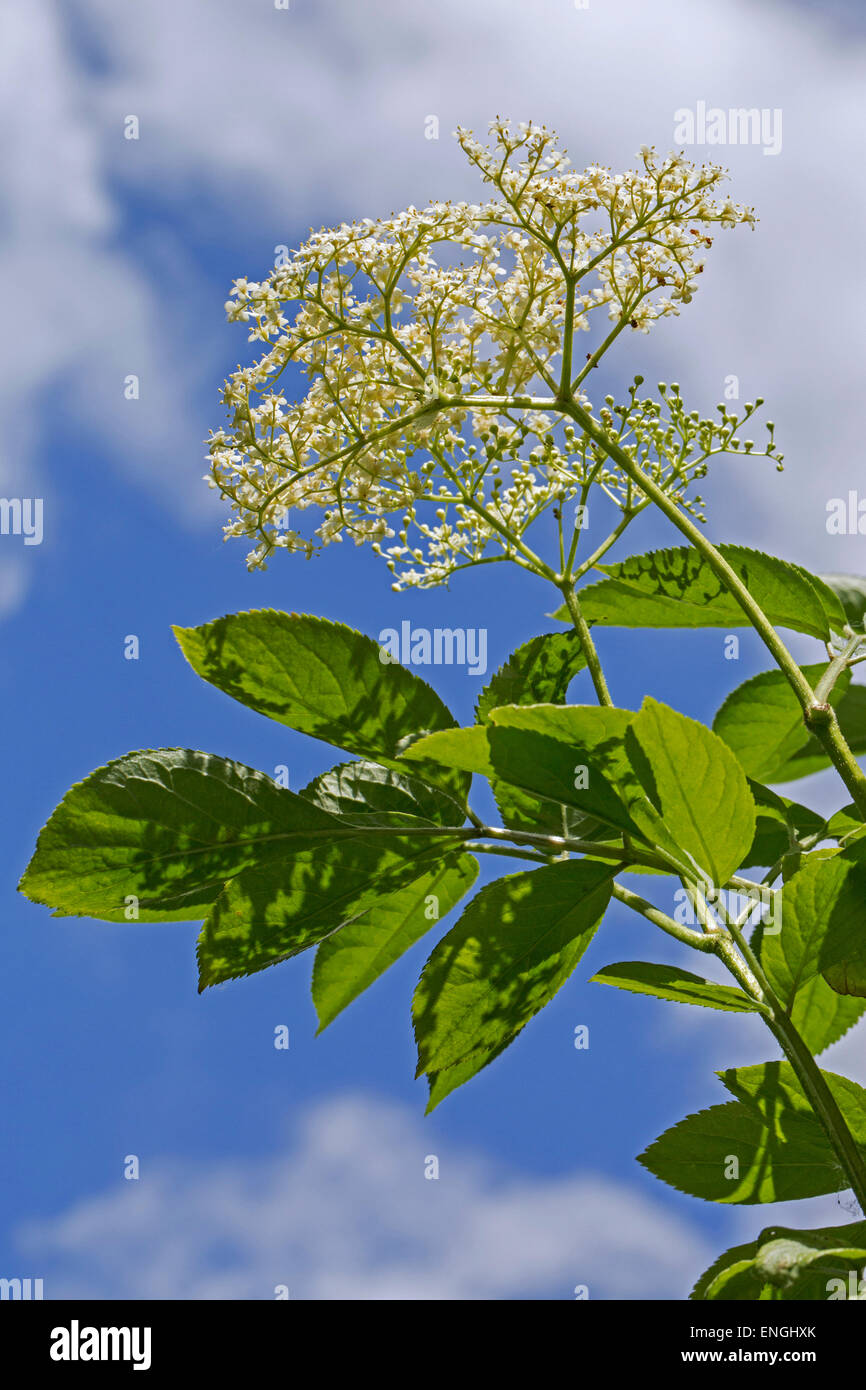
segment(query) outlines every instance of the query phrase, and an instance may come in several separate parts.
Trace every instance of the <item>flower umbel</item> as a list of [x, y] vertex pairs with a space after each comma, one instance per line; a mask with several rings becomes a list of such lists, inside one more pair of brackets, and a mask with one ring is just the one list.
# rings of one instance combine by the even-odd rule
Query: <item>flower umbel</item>
[[[596, 484], [631, 518], [647, 503], [643, 493], [565, 407], [576, 406], [675, 500], [700, 518], [701, 500], [688, 491], [715, 452], [775, 453], [773, 438], [762, 451], [736, 433], [757, 406], [714, 422], [686, 412], [677, 387], [660, 388], [658, 400], [638, 398], [636, 381], [622, 407], [609, 396], [596, 416], [583, 388], [586, 378], [623, 330], [648, 332], [656, 318], [678, 314], [695, 293], [713, 228], [755, 223], [753, 213], [716, 196], [725, 172], [643, 147], [638, 168], [619, 175], [594, 165], [577, 174], [546, 127], [494, 121], [488, 147], [458, 129], [458, 144], [496, 196], [481, 203], [443, 202], [317, 232], [263, 282], [236, 281], [226, 310], [267, 350], [252, 367], [239, 367], [224, 388], [230, 426], [211, 435], [209, 482], [229, 500], [236, 515], [225, 534], [255, 541], [247, 565], [261, 568], [276, 547], [307, 552], [348, 535], [358, 544], [368, 541], [385, 557], [399, 587], [436, 585], [466, 566], [506, 558], [536, 569], [524, 533], [545, 508], [579, 500]], [[287, 377], [293, 366], [304, 378], [299, 398], [289, 401]], [[287, 522], [313, 509], [317, 519], [305, 535]], [[589, 332], [591, 349], [579, 365], [575, 336]]]

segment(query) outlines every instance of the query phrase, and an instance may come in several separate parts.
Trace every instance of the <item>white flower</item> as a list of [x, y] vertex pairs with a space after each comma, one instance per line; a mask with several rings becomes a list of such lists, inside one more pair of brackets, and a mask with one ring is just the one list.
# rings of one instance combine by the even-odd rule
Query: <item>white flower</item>
[[[239, 367], [224, 387], [230, 425], [210, 436], [210, 482], [230, 503], [234, 515], [225, 535], [251, 538], [250, 568], [262, 567], [276, 547], [305, 552], [348, 536], [381, 552], [402, 586], [440, 583], [496, 545], [507, 555], [540, 513], [555, 500], [559, 505], [592, 482], [629, 508], [634, 492], [589, 439], [563, 423], [562, 394], [592, 409], [581, 385], [600, 355], [577, 353], [578, 334], [592, 330], [601, 308], [614, 325], [647, 332], [658, 318], [676, 313], [696, 292], [712, 225], [754, 224], [754, 214], [713, 196], [724, 175], [718, 166], [693, 167], [679, 153], [660, 161], [651, 147], [641, 147], [639, 169], [616, 175], [598, 165], [576, 173], [546, 127], [495, 119], [489, 147], [461, 128], [455, 138], [493, 196], [483, 203], [442, 202], [316, 232], [264, 281], [235, 280], [226, 313], [266, 349], [253, 366]], [[652, 465], [681, 499], [693, 464], [670, 465], [673, 449], [651, 405], [632, 399], [624, 417], [613, 417], [621, 444]], [[286, 510], [320, 515], [312, 534], [304, 535], [284, 525]], [[307, 380], [304, 394], [288, 400], [291, 368]]]

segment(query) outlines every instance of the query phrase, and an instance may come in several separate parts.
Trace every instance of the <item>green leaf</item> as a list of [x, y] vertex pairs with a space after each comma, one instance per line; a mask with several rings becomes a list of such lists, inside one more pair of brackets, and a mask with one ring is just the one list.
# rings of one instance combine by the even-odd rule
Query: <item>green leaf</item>
[[[775, 775], [808, 747], [820, 759], [823, 755], [822, 746], [804, 724], [802, 707], [782, 672], [774, 668], [748, 679], [728, 695], [714, 718], [713, 729], [735, 752], [749, 775], [761, 782], [787, 780]], [[850, 683], [850, 674], [845, 671], [831, 696], [831, 702], [837, 706], [845, 687]], [[825, 668], [826, 663], [803, 667], [804, 674], [813, 686]]]
[[638, 1159], [654, 1175], [684, 1193], [725, 1204], [753, 1204], [817, 1196], [841, 1190], [846, 1183], [834, 1153], [817, 1121], [792, 1109], [783, 1109], [769, 1128], [753, 1105], [734, 1101], [693, 1114], [662, 1134]]
[[637, 828], [622, 801], [604, 775], [601, 760], [587, 751], [526, 730], [490, 724], [433, 733], [408, 748], [403, 755], [406, 761], [436, 762], [448, 767], [480, 774], [492, 780], [498, 778], [533, 796], [565, 804], [618, 829], [637, 833]]
[[318, 835], [312, 848], [303, 848], [285, 858], [246, 869], [228, 881], [206, 917], [198, 943], [200, 990], [217, 983], [256, 972], [307, 949], [391, 895], [408, 886], [461, 844], [444, 829], [439, 836], [422, 836], [426, 823], [400, 814], [397, 821], [404, 834], [387, 834], [380, 825], [343, 821], [324, 812], [308, 800], [298, 797], [311, 819], [322, 818], [329, 828]]
[[825, 823], [822, 817], [805, 806], [781, 796], [771, 789], [752, 779], [747, 779], [756, 807], [756, 829], [752, 845], [741, 867], [746, 868], [760, 866], [769, 868], [791, 850], [792, 845], [801, 838], [818, 834], [824, 831]]
[[[697, 550], [690, 547], [679, 547], [631, 557], [616, 565], [596, 566], [609, 577], [580, 591], [580, 605], [588, 622], [614, 626], [666, 628], [741, 627], [749, 625], [746, 615]], [[824, 582], [801, 567], [744, 547], [722, 544], [719, 551], [775, 626], [784, 627], [825, 640], [845, 626], [845, 614], [835, 593]], [[563, 622], [571, 620], [565, 605], [554, 615]]]
[[586, 665], [578, 634], [572, 631], [541, 634], [519, 647], [493, 676], [479, 696], [476, 713], [477, 722], [486, 723], [491, 710], [499, 706], [544, 703], [563, 704], [572, 678]]
[[695, 1300], [757, 1300], [770, 1297], [786, 1301], [811, 1301], [849, 1298], [851, 1286], [858, 1286], [860, 1272], [866, 1261], [866, 1221], [809, 1231], [782, 1227], [768, 1227], [753, 1241], [725, 1252], [699, 1279], [690, 1297]]
[[[641, 824], [635, 812], [640, 809], [652, 820], [651, 833], [655, 837], [658, 818], [649, 804], [644, 791], [626, 755], [625, 736], [634, 712], [600, 706], [540, 704], [496, 707], [490, 711], [490, 720], [496, 728], [522, 730], [532, 737], [536, 735], [563, 745], [557, 759], [575, 772], [585, 766], [589, 780], [600, 774], [614, 790], [620, 802], [627, 809], [635, 829]], [[597, 838], [594, 825], [590, 821], [588, 838]], [[580, 834], [583, 828], [578, 825], [574, 833]], [[562, 824], [554, 833], [563, 834]], [[570, 818], [578, 819], [571, 810]]]
[[[492, 678], [479, 697], [476, 713], [477, 723], [487, 723], [492, 709], [507, 704], [563, 703], [573, 676], [586, 664], [577, 632], [541, 634], [518, 648]], [[504, 824], [514, 829], [586, 838], [599, 830], [598, 823], [563, 805], [541, 800], [494, 777], [491, 787]]]
[[[791, 1019], [810, 1051], [816, 1055], [824, 1050], [844, 1035], [860, 1018], [866, 1009], [866, 998], [847, 997], [847, 992], [838, 992], [820, 975], [816, 975], [799, 988], [795, 996], [791, 1011]], [[832, 967], [827, 975], [832, 975], [836, 967]]]
[[497, 1058], [514, 1039], [510, 1036], [498, 1046], [494, 1047], [488, 1052], [479, 1052], [471, 1053], [462, 1061], [437, 1071], [431, 1071], [427, 1073], [429, 1093], [425, 1113], [429, 1114], [449, 1095]]
[[[858, 1222], [847, 1226], [804, 1232], [774, 1227], [763, 1233], [757, 1244], [755, 1259], [755, 1274], [760, 1282], [773, 1288], [781, 1299], [802, 1301], [828, 1298], [832, 1292], [836, 1298], [848, 1298], [852, 1282], [847, 1276], [852, 1272], [859, 1274], [866, 1259], [866, 1223]], [[858, 1279], [853, 1282], [855, 1289], [859, 1283]]]
[[627, 738], [632, 761], [662, 819], [678, 845], [687, 852], [708, 877], [711, 884], [721, 889], [745, 858], [753, 842], [756, 822], [754, 802], [740, 764], [722, 741], [702, 725], [648, 697], [631, 723], [629, 734], [644, 757], [646, 766], [642, 768]]
[[[419, 733], [452, 727], [456, 721], [434, 690], [402, 665], [381, 661], [382, 650], [375, 641], [342, 624], [313, 616], [263, 610], [229, 615], [196, 628], [173, 628], [184, 657], [201, 677], [241, 703], [282, 724], [374, 761], [394, 765], [407, 739]], [[448, 777], [447, 784], [465, 802], [468, 779]]]
[[436, 864], [407, 887], [377, 902], [375, 907], [323, 940], [317, 949], [312, 980], [312, 993], [321, 1031], [457, 904], [473, 885], [478, 873], [478, 862], [472, 856], [464, 854]]
[[862, 628], [866, 619], [866, 577], [848, 574], [829, 574], [821, 577], [823, 581], [837, 596], [843, 608], [849, 624], [858, 629]]
[[552, 997], [572, 972], [597, 929], [609, 900], [612, 884], [609, 867], [585, 860], [568, 860], [532, 871], [506, 876], [483, 888], [473, 899], [454, 928], [438, 943], [424, 968], [412, 1006], [419, 1057], [418, 1073], [438, 1074], [462, 1064], [461, 1082], [491, 1062]]
[[843, 960], [828, 968], [824, 973], [823, 979], [838, 997], [850, 997], [855, 1000], [861, 1000], [866, 1007], [866, 959], [862, 958]]
[[[717, 1071], [723, 1083], [735, 1098], [752, 1107], [771, 1128], [792, 1114], [813, 1118], [813, 1109], [791, 1064], [785, 1060]], [[853, 1080], [828, 1071], [822, 1071], [822, 1076], [833, 1096], [858, 1146], [866, 1147], [866, 1090]]]
[[812, 979], [844, 961], [866, 959], [866, 844], [859, 842], [848, 850], [827, 857], [821, 854], [802, 856], [798, 871], [784, 884], [781, 896], [781, 916], [777, 912], [775, 924], [780, 930], [762, 934], [760, 948], [762, 968], [786, 1009], [790, 1009], [798, 992]]
[[703, 1006], [725, 1011], [744, 1012], [755, 1011], [756, 1005], [744, 991], [712, 982], [678, 968], [655, 963], [629, 961], [607, 966], [592, 976], [590, 981], [614, 986], [631, 992], [650, 995], [671, 1001]]
[[568, 837], [585, 840], [602, 840], [610, 837], [611, 829], [594, 817], [587, 815], [561, 803], [534, 796], [499, 778], [491, 777], [491, 786], [503, 825], [515, 830]]
[[490, 712], [490, 721], [498, 728], [519, 729], [557, 741], [570, 749], [579, 750], [589, 754], [611, 783], [622, 789], [631, 797], [642, 797], [643, 791], [628, 760], [625, 749], [625, 736], [635, 712], [598, 705], [561, 705], [550, 703], [537, 703], [529, 705], [510, 705], [493, 708]]
[[394, 816], [399, 813], [424, 820], [431, 824], [462, 825], [465, 813], [447, 792], [428, 785], [419, 779], [372, 762], [362, 760], [339, 765], [318, 776], [298, 793], [332, 814], [363, 823], [371, 823], [384, 814], [386, 823], [394, 823]]
[[[728, 696], [715, 717], [712, 729], [731, 747], [750, 776], [762, 782], [786, 782], [830, 766], [831, 761], [818, 740], [804, 724], [802, 708], [781, 670], [771, 670], [749, 679]], [[866, 750], [866, 687], [850, 685], [850, 672], [843, 672], [829, 699], [836, 710], [842, 730], [854, 753]], [[826, 668], [825, 663], [803, 667], [803, 672], [813, 686]]]
[[[671, 860], [687, 873], [693, 867], [647, 794], [646, 781], [639, 778], [627, 751], [627, 737], [635, 714], [629, 711], [599, 706], [562, 706], [540, 704], [529, 706], [505, 706], [491, 711], [490, 718], [497, 728], [523, 730], [528, 738], [536, 736], [562, 744], [561, 759], [577, 772], [582, 768], [589, 779], [591, 791], [600, 774], [614, 789], [618, 800], [626, 809], [633, 833], [665, 851]], [[623, 822], [598, 811], [598, 822], [604, 821], [618, 829], [627, 829]], [[605, 833], [589, 823], [586, 839], [596, 839]], [[569, 833], [582, 835], [584, 826], [569, 827]], [[641, 766], [646, 761], [640, 754]]]
[[182, 748], [137, 751], [110, 763], [70, 789], [41, 832], [34, 855], [19, 885], [27, 897], [69, 915], [85, 915], [111, 921], [124, 921], [126, 899], [136, 897], [139, 921], [201, 919], [229, 877], [258, 862], [293, 852], [312, 831], [334, 827], [335, 821], [253, 768], [205, 753]]
[[729, 1249], [717, 1258], [713, 1263], [698, 1279], [689, 1296], [691, 1300], [733, 1300], [756, 1301], [760, 1298], [761, 1285], [757, 1282], [754, 1271], [754, 1257], [757, 1243], [753, 1241]]
[[836, 839], [840, 844], [849, 842], [853, 839], [864, 835], [866, 828], [863, 817], [855, 803], [850, 803], [845, 807], [835, 813], [826, 824], [826, 837]]

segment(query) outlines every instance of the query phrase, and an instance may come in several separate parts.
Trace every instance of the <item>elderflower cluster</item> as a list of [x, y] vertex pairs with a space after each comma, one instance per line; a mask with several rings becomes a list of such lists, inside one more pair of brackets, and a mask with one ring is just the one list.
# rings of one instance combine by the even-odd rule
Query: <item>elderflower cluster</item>
[[[769, 437], [764, 447], [759, 449], [751, 439], [742, 440], [738, 434], [763, 404], [762, 398], [746, 403], [740, 416], [721, 403], [716, 408], [720, 419], [703, 418], [698, 411], [686, 412], [678, 383], [658, 385], [659, 400], [641, 399], [636, 393], [644, 378], [636, 376], [626, 404], [618, 407], [613, 396], [607, 396], [598, 415], [608, 437], [617, 443], [632, 460], [681, 507], [702, 522], [706, 520], [703, 497], [689, 493], [690, 483], [707, 475], [709, 459], [718, 454], [739, 453], [772, 458], [781, 471], [783, 458], [775, 443], [773, 422], [765, 422]], [[601, 488], [626, 514], [642, 509], [645, 499], [641, 491], [621, 469], [609, 465], [604, 451], [592, 440], [585, 436], [568, 440], [581, 462], [583, 475]]]
[[[716, 194], [724, 171], [643, 147], [637, 169], [618, 175], [596, 165], [576, 173], [546, 127], [494, 121], [488, 146], [460, 128], [456, 139], [493, 196], [488, 202], [443, 202], [317, 232], [263, 281], [236, 280], [226, 311], [265, 351], [253, 365], [236, 369], [224, 388], [229, 424], [209, 438], [209, 482], [229, 501], [234, 516], [225, 533], [253, 541], [248, 567], [262, 567], [276, 548], [307, 552], [347, 536], [371, 544], [388, 561], [398, 587], [438, 584], [497, 544], [502, 557], [518, 559], [522, 535], [542, 511], [597, 482], [627, 511], [635, 507], [634, 489], [560, 409], [567, 400], [593, 412], [582, 385], [622, 329], [647, 332], [656, 319], [677, 313], [694, 296], [713, 228], [755, 223], [753, 213]], [[677, 392], [658, 403], [639, 402], [633, 390], [628, 405], [617, 410], [610, 399], [594, 418], [680, 500], [710, 454], [733, 446], [733, 434], [685, 413]], [[594, 345], [580, 362], [575, 343], [580, 332], [592, 333]]]

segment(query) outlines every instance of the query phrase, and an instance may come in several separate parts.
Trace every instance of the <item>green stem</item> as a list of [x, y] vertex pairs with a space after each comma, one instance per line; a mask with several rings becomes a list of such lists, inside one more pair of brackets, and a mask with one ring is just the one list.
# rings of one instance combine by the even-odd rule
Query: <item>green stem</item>
[[772, 988], [758, 961], [735, 922], [727, 921], [727, 929], [699, 933], [678, 924], [634, 893], [614, 883], [613, 896], [679, 940], [698, 950], [716, 954], [746, 994], [756, 1002], [757, 1008], [788, 1060], [848, 1179], [862, 1210], [866, 1213], [866, 1162], [816, 1061]]
[[571, 373], [574, 332], [573, 324], [574, 320], [574, 308], [577, 277], [570, 274], [567, 278], [567, 284], [563, 336], [563, 345], [561, 369], [560, 392], [566, 392], [569, 388]]
[[[745, 990], [761, 1004], [764, 1021], [788, 1059], [848, 1179], [862, 1210], [866, 1213], [866, 1162], [815, 1059], [768, 980], [759, 961], [744, 938], [737, 923], [727, 918], [727, 925], [730, 935], [718, 939], [716, 945], [717, 954]], [[734, 948], [735, 943], [741, 955]]]
[[811, 732], [818, 738], [849, 792], [861, 815], [866, 821], [866, 777], [851, 750], [842, 732], [835, 710], [828, 704], [816, 703], [805, 710], [804, 721]]
[[866, 1162], [816, 1061], [770, 985], [759, 963], [743, 938], [736, 924], [729, 922], [730, 934], [723, 930], [707, 933], [698, 933], [676, 923], [637, 895], [615, 883], [612, 896], [645, 917], [666, 932], [696, 949], [716, 954], [740, 986], [757, 1003], [759, 1012], [787, 1058], [846, 1175], [862, 1210], [866, 1213]]
[[697, 950], [708, 952], [716, 950], [716, 943], [711, 936], [691, 929], [678, 923], [637, 894], [614, 882], [612, 892], [613, 897], [644, 917], [669, 935]]
[[648, 503], [644, 502], [625, 512], [621, 520], [614, 529], [589, 557], [581, 563], [572, 577], [575, 581], [580, 578], [596, 565], [599, 561], [616, 542], [631, 522]]
[[713, 942], [715, 952], [743, 990], [755, 1001], [759, 1011], [768, 1020], [771, 1012], [762, 988], [747, 963], [740, 958], [730, 938], [719, 933]]
[[555, 862], [556, 856], [533, 852], [527, 849], [522, 850], [506, 846], [472, 841], [467, 841], [463, 847], [470, 852], [502, 856], [541, 863], [546, 865]]
[[788, 1058], [847, 1176], [862, 1211], [866, 1214], [866, 1165], [862, 1154], [817, 1063], [788, 1015], [783, 1011], [773, 1010], [772, 1017], [765, 1020]]
[[856, 653], [863, 640], [863, 635], [854, 635], [848, 641], [842, 651], [835, 656], [825, 670], [816, 685], [814, 693], [817, 702], [826, 702], [834, 688], [841, 674], [848, 666], [850, 660]]
[[728, 879], [725, 887], [733, 887], [742, 893], [755, 898], [759, 901], [763, 899], [766, 886], [766, 883], [758, 883], [741, 875], [733, 874]]
[[565, 580], [559, 587], [563, 595], [575, 628], [578, 634], [596, 694], [600, 705], [613, 707], [613, 702], [603, 672], [597, 650], [591, 636], [589, 627], [582, 613], [573, 582]]
[[813, 689], [768, 618], [735, 571], [694, 522], [679, 507], [602, 428], [587, 411], [572, 400], [562, 399], [558, 403], [559, 409], [577, 422], [580, 426], [658, 507], [702, 555], [712, 570], [741, 607], [791, 685], [804, 711], [805, 722], [822, 744], [862, 814], [866, 817], [866, 779], [842, 734], [835, 713], [829, 705], [817, 700]]
[[437, 452], [436, 456], [443, 470], [460, 492], [465, 504], [484, 520], [528, 561], [527, 567], [539, 576], [552, 582], [556, 582], [554, 571], [519, 538], [510, 531], [506, 524], [493, 515], [488, 508], [481, 504], [473, 494], [467, 491], [456, 472], [450, 467], [442, 454]]
[[760, 991], [760, 997], [765, 1000], [775, 999], [775, 995], [758, 958], [746, 938], [739, 923], [728, 918], [726, 923], [727, 929], [738, 949], [742, 958], [753, 977]]
[[[444, 832], [466, 839], [488, 838], [536, 848], [555, 856], [565, 851], [585, 855], [593, 859], [614, 863], [624, 868], [630, 865], [637, 864], [657, 869], [668, 874], [681, 872], [679, 868], [662, 855], [632, 846], [622, 846], [570, 837], [520, 831], [508, 828], [485, 825], [478, 830], [463, 828]], [[402, 826], [399, 833], [414, 834], [416, 830], [408, 831]], [[370, 833], [381, 833], [381, 828], [377, 828]]]
[[737, 601], [771, 652], [804, 705], [814, 702], [814, 692], [788, 650], [742, 580], [691, 519], [640, 467], [606, 432], [588, 412], [574, 402], [560, 402], [560, 408], [578, 423], [581, 427], [659, 508], [706, 559], [709, 566]]

